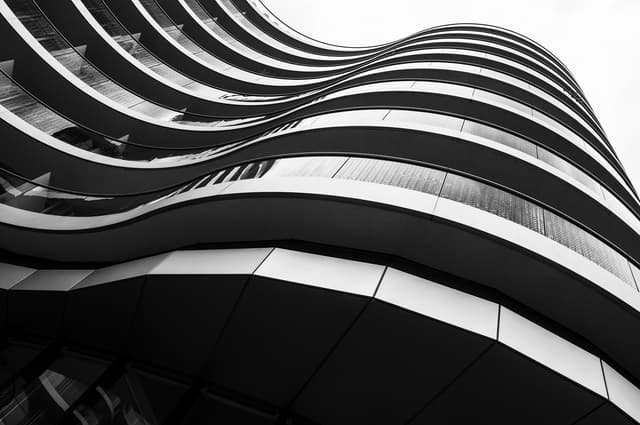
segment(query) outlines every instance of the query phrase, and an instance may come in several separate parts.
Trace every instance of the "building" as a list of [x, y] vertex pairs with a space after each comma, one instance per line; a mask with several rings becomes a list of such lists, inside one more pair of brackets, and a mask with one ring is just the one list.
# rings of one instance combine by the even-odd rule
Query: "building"
[[568, 69], [544, 47], [510, 30], [474, 24], [438, 26], [385, 45], [360, 48], [333, 46], [305, 37], [283, 24], [257, 0], [6, 0], [1, 3], [0, 174], [0, 292], [2, 343], [0, 354], [0, 423], [5, 424], [470, 424], [632, 424], [640, 421], [640, 205], [635, 191], [586, 98]]

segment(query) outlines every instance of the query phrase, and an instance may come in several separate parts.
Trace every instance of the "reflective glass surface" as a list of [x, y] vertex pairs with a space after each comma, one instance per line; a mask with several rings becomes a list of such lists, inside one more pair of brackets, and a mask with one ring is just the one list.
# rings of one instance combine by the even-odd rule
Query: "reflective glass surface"
[[463, 119], [451, 116], [421, 111], [399, 110], [393, 110], [385, 116], [384, 120], [390, 122], [407, 122], [415, 124], [427, 125], [452, 130], [457, 132], [460, 131], [463, 125]]
[[544, 233], [543, 210], [542, 208], [516, 195], [470, 178], [448, 173], [440, 197], [463, 203], [499, 216], [542, 234]]
[[435, 195], [439, 194], [445, 175], [444, 171], [403, 163], [390, 161], [364, 158], [355, 158], [351, 157], [346, 163], [338, 172], [334, 178], [364, 181], [394, 186], [418, 191]]
[[603, 242], [567, 220], [549, 211], [544, 211], [546, 234], [548, 237], [566, 246], [604, 268], [634, 287], [634, 283], [629, 266], [629, 262], [619, 254]]
[[120, 425], [160, 425], [165, 423], [169, 414], [173, 410], [185, 391], [185, 386], [145, 373], [130, 369], [125, 372], [116, 382], [107, 386], [99, 385], [92, 392], [93, 397], [86, 397], [90, 401], [80, 404], [73, 413], [79, 424], [105, 425], [109, 424]]
[[47, 425], [60, 422], [65, 414], [106, 367], [104, 363], [70, 355], [66, 355], [57, 359], [33, 380], [25, 381], [25, 377], [20, 376], [14, 381], [10, 398], [0, 409], [0, 423], [8, 425]]

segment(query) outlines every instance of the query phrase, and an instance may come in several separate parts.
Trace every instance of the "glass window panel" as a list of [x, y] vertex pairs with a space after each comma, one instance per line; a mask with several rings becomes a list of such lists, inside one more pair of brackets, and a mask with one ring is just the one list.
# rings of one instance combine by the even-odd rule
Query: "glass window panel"
[[[27, 344], [11, 344], [0, 351], [0, 384], [6, 384], [6, 387], [0, 387], [0, 398], [4, 402], [14, 391], [14, 382], [6, 382], [17, 375], [30, 362], [41, 352], [43, 348], [38, 346]], [[2, 414], [4, 403], [0, 403], [0, 418]]]
[[536, 158], [536, 145], [524, 139], [507, 132], [494, 127], [483, 124], [474, 121], [466, 120], [465, 121], [461, 131], [477, 136], [482, 137], [518, 150]]
[[559, 216], [549, 211], [544, 210], [546, 236], [558, 242], [594, 262], [618, 277], [633, 287], [634, 283], [627, 260], [620, 254], [602, 241], [578, 226]]
[[133, 424], [148, 425], [163, 424], [186, 390], [187, 386], [132, 370], [129, 370], [111, 386], [107, 388], [97, 387], [98, 395], [92, 399], [96, 401], [90, 405], [82, 404], [74, 411], [74, 415], [85, 419], [87, 424]]
[[16, 388], [13, 398], [4, 406], [0, 410], [0, 423], [15, 425], [47, 425], [60, 422], [64, 414], [73, 403], [77, 401], [105, 368], [105, 364], [75, 356], [67, 355], [54, 361], [39, 377], [20, 388]]
[[460, 131], [463, 124], [463, 119], [447, 115], [433, 113], [422, 111], [400, 110], [392, 110], [384, 119], [385, 122], [408, 122], [416, 124], [428, 125], [436, 127], [444, 128], [456, 131]]
[[338, 172], [335, 177], [336, 178], [364, 181], [394, 186], [436, 195], [438, 194], [444, 180], [445, 172], [443, 171], [420, 166], [391, 161], [363, 158], [350, 158], [346, 163]]
[[441, 197], [463, 203], [491, 213], [526, 227], [539, 233], [544, 234], [543, 212], [542, 208], [516, 195], [472, 179], [449, 173], [446, 179], [441, 193]]

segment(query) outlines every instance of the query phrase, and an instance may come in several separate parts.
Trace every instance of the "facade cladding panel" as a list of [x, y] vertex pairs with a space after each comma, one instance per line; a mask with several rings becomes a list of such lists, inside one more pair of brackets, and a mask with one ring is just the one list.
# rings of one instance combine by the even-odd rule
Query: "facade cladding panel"
[[543, 46], [510, 30], [478, 24], [458, 24], [431, 28], [383, 45], [358, 48], [330, 45], [304, 36], [277, 19], [259, 0], [4, 0], [0, 2], [0, 309], [0, 423], [5, 424], [556, 424], [560, 425], [631, 424], [640, 422], [640, 206], [638, 198], [589, 103], [568, 69]]

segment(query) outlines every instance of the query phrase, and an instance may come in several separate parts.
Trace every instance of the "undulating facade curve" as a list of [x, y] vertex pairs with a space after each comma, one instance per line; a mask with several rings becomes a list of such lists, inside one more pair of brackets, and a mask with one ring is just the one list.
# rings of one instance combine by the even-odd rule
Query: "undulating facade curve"
[[637, 194], [581, 88], [565, 65], [544, 47], [514, 31], [480, 24], [455, 24], [430, 28], [387, 44], [357, 48], [328, 44], [305, 36], [282, 22], [259, 0], [0, 0], [0, 306], [0, 424], [41, 424], [547, 424], [572, 425], [640, 423], [640, 203]]

